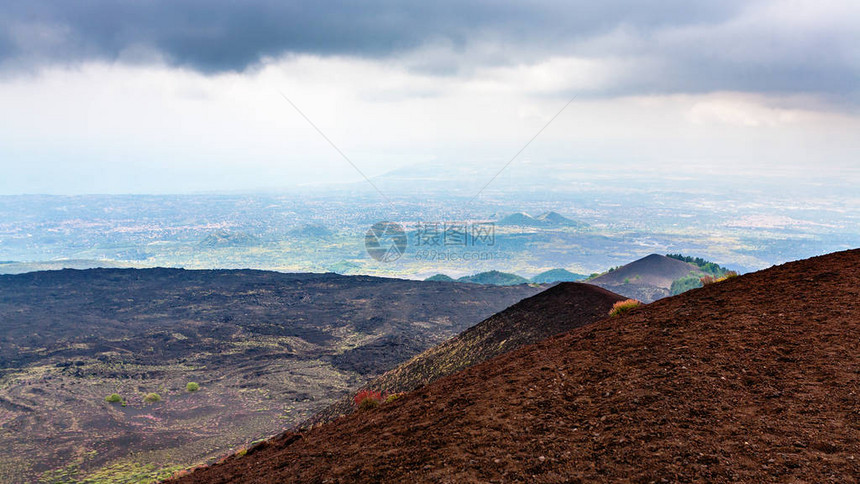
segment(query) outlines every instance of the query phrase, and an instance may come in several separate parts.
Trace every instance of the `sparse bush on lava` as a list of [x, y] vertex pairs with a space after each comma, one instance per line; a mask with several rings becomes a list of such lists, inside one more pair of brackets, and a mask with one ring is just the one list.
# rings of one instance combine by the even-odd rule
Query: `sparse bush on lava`
[[724, 281], [731, 278], [737, 277], [738, 273], [734, 271], [728, 271], [727, 273], [720, 277], [709, 276], [705, 276], [700, 279], [702, 285], [707, 285], [715, 283]]
[[360, 410], [367, 410], [378, 407], [381, 404], [386, 401], [386, 397], [382, 392], [368, 389], [364, 389], [357, 393], [353, 399], [354, 403], [358, 408]]
[[628, 300], [620, 301], [616, 302], [612, 307], [609, 313], [610, 316], [616, 316], [625, 313], [631, 309], [641, 305], [641, 302], [635, 299], [626, 299]]

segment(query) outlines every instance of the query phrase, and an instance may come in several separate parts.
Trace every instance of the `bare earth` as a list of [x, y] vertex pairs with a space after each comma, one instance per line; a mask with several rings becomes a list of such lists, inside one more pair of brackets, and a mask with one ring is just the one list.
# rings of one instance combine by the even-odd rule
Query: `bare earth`
[[860, 474], [860, 249], [791, 263], [694, 290], [511, 352], [440, 380], [374, 410], [354, 414], [305, 433], [289, 433], [182, 479], [182, 483], [348, 482], [858, 482]]

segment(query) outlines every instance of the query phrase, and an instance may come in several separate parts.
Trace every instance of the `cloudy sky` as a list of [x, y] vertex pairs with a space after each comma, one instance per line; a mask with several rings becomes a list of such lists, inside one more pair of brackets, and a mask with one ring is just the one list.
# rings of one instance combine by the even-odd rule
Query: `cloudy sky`
[[502, 166], [575, 96], [574, 100], [514, 162], [659, 172], [688, 171], [720, 176], [858, 177], [860, 163], [860, 3], [855, 0], [550, 1], [400, 2], [381, 0], [356, 1], [99, 0], [5, 0], [0, 13], [0, 193], [162, 193], [290, 187], [298, 184], [353, 181], [361, 178], [282, 96], [286, 96], [369, 176], [416, 164]]

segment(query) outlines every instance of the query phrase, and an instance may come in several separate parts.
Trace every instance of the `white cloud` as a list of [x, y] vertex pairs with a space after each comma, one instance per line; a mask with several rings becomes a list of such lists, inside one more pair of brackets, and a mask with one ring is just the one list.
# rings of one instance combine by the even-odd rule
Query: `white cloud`
[[4, 173], [0, 193], [43, 192], [165, 192], [290, 186], [306, 182], [359, 180], [352, 168], [279, 96], [283, 91], [359, 166], [370, 175], [419, 162], [437, 160], [448, 163], [482, 163], [500, 167], [558, 111], [571, 93], [584, 92], [523, 154], [533, 162], [596, 163], [609, 166], [672, 170], [704, 167], [731, 175], [731, 167], [771, 169], [775, 166], [806, 166], [814, 161], [816, 174], [856, 165], [858, 117], [838, 112], [815, 96], [794, 96], [721, 92], [706, 94], [588, 97], [588, 91], [625, 82], [638, 71], [625, 60], [555, 57], [530, 65], [481, 67], [459, 75], [439, 76], [387, 60], [361, 60], [343, 57], [292, 56], [267, 62], [251, 72], [210, 75], [165, 66], [94, 62], [74, 68], [50, 67], [33, 76], [0, 80], [0, 168]]

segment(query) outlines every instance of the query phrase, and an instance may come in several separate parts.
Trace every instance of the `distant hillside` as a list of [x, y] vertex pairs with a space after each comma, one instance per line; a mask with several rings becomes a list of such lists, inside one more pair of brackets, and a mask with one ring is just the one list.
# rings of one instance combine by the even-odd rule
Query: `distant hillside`
[[[593, 285], [578, 283], [561, 283], [537, 295], [524, 300], [476, 325], [450, 340], [424, 352], [367, 384], [365, 388], [392, 393], [410, 391], [450, 374], [520, 347], [586, 324], [605, 318], [614, 303], [626, 298]], [[351, 394], [311, 419], [306, 425], [327, 421], [353, 411]]]
[[551, 226], [581, 227], [586, 227], [587, 224], [567, 218], [556, 212], [552, 211], [541, 214], [534, 218], [538, 221]]
[[587, 224], [567, 218], [556, 212], [547, 212], [535, 217], [533, 217], [526, 213], [521, 212], [508, 215], [497, 221], [496, 224], [502, 226], [517, 226], [540, 227], [586, 227]]
[[[241, 482], [518, 482], [541, 483], [576, 482], [712, 482], [716, 483], [809, 482], [857, 482], [860, 471], [860, 347], [860, 249], [791, 263], [717, 283], [520, 348], [431, 383], [392, 402], [301, 433], [289, 433], [179, 480], [181, 484]], [[549, 306], [532, 317], [548, 317], [557, 308]]]
[[444, 274], [436, 274], [434, 275], [429, 277], [424, 280], [427, 281], [448, 282], [452, 282], [455, 280], [452, 278]]
[[239, 232], [219, 231], [208, 235], [198, 244], [200, 247], [211, 248], [226, 248], [247, 247], [256, 245], [260, 242], [258, 238], [245, 232]]
[[696, 266], [701, 271], [678, 279], [673, 282], [670, 288], [670, 295], [676, 295], [692, 289], [702, 287], [704, 283], [700, 282], [703, 276], [708, 276], [718, 278], [726, 275], [730, 273], [737, 274], [737, 273], [717, 264], [698, 257], [694, 257], [684, 256], [680, 254], [667, 254], [667, 257], [690, 263]]
[[20, 274], [39, 271], [71, 269], [115, 268], [125, 267], [129, 267], [129, 263], [110, 260], [65, 259], [59, 260], [24, 262], [9, 261], [0, 263], [0, 274]]
[[586, 275], [574, 273], [562, 268], [558, 268], [549, 270], [532, 277], [531, 282], [538, 283], [573, 282], [583, 280], [589, 277]]
[[528, 284], [530, 281], [525, 278], [515, 274], [507, 273], [494, 270], [492, 271], [484, 272], [458, 278], [457, 282], [471, 283], [475, 284], [494, 285], [504, 286], [524, 284]]
[[[118, 463], [117, 469], [141, 473], [134, 482], [146, 482], [147, 472], [174, 465], [189, 466], [296, 425], [354, 388], [542, 289], [525, 285], [508, 287], [456, 283], [440, 284], [362, 276], [341, 276], [334, 274], [291, 274], [250, 270], [190, 270], [160, 269], [64, 270], [0, 276], [0, 450], [0, 483], [38, 482], [40, 473], [55, 470], [44, 482], [96, 482], [85, 478], [98, 469]], [[104, 473], [98, 482], [132, 482], [127, 479]], [[146, 405], [144, 395], [157, 391], [162, 401]], [[126, 405], [104, 401], [111, 393], [118, 393]], [[200, 390], [192, 393], [185, 391], [187, 382], [198, 382]]]
[[502, 226], [510, 225], [523, 226], [540, 226], [544, 225], [543, 222], [538, 221], [533, 217], [523, 212], [510, 214], [497, 221], [496, 224]]
[[301, 237], [311, 239], [324, 239], [330, 237], [335, 233], [324, 225], [316, 224], [306, 224], [302, 226], [294, 229], [288, 233], [293, 237]]
[[726, 268], [698, 257], [691, 257], [678, 254], [669, 254], [664, 257], [654, 253], [644, 258], [623, 266], [613, 268], [604, 273], [588, 279], [588, 282], [607, 288], [613, 291], [644, 302], [651, 302], [661, 298], [679, 294], [702, 286], [701, 278], [706, 276], [721, 277], [731, 272]]
[[656, 254], [652, 254], [643, 258], [615, 269], [588, 281], [590, 283], [647, 303], [670, 295], [671, 284], [676, 280], [693, 275], [704, 275], [695, 265], [672, 258]]

